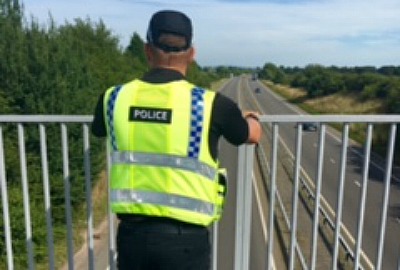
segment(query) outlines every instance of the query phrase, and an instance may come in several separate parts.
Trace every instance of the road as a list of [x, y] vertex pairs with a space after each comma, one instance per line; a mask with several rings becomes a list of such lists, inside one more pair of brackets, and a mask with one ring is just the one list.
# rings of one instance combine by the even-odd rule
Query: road
[[[218, 270], [230, 270], [234, 269], [235, 239], [236, 200], [236, 180], [238, 159], [237, 161], [238, 148], [232, 146], [222, 139], [220, 147], [220, 160], [223, 167], [227, 168], [228, 174], [228, 194], [223, 216], [219, 223], [218, 246]], [[252, 220], [251, 246], [250, 269], [265, 269], [266, 239], [265, 217], [262, 219], [257, 202], [257, 197], [253, 195], [253, 199]], [[235, 77], [224, 85], [220, 90], [220, 92], [236, 101], [240, 104], [241, 92], [243, 90], [241, 82], [242, 77]], [[248, 107], [245, 109], [256, 109]]]
[[[378, 157], [372, 159], [370, 165], [368, 187], [362, 245], [374, 265], [377, 251], [381, 218], [381, 209], [384, 187], [383, 183], [385, 163]], [[354, 143], [350, 143], [347, 157], [348, 161], [345, 178], [342, 221], [349, 232], [355, 236], [357, 231], [362, 181], [362, 147]], [[322, 189], [322, 194], [336, 213], [340, 166], [341, 146], [341, 135], [329, 128], [326, 139]], [[398, 238], [400, 234], [399, 217], [399, 206], [398, 199], [400, 195], [398, 175], [397, 178], [393, 178], [390, 193], [389, 214], [387, 223], [383, 264], [382, 269], [397, 269], [399, 250], [399, 243]], [[248, 86], [253, 90], [258, 87], [263, 90], [257, 97], [258, 104], [262, 109], [264, 114], [296, 114], [304, 112], [290, 105], [284, 104], [282, 99], [271, 92], [258, 81], [249, 81]], [[310, 179], [314, 181], [316, 173], [318, 132], [304, 132], [301, 165], [309, 175]], [[281, 125], [280, 134], [288, 147], [294, 154], [296, 126], [292, 124]]]
[[[229, 145], [223, 139], [220, 146], [221, 162], [228, 170], [229, 187], [227, 201], [222, 219], [219, 224], [218, 245], [218, 270], [232, 270], [234, 263], [234, 250], [236, 195], [237, 148]], [[256, 102], [253, 106], [263, 114], [289, 114], [304, 113], [290, 105], [285, 104], [282, 99], [274, 94], [258, 81], [254, 81], [245, 76], [231, 78], [219, 91], [224, 94], [241, 103], [241, 99], [247, 99], [251, 94]], [[363, 240], [363, 248], [374, 263], [376, 259], [378, 230], [380, 223], [380, 206], [382, 202], [383, 186], [382, 182], [384, 178], [382, 170], [374, 164], [383, 164], [379, 160], [371, 164], [370, 173], [371, 177], [368, 183], [368, 189]], [[361, 182], [362, 163], [359, 155], [361, 147], [352, 144], [348, 156], [349, 162], [346, 173], [346, 180], [344, 188], [343, 222], [351, 234], [356, 235]], [[336, 209], [337, 202], [340, 156], [340, 135], [330, 128], [326, 140], [322, 193], [332, 209]], [[253, 206], [251, 249], [251, 270], [265, 269], [265, 261], [266, 247], [265, 218], [262, 213], [266, 213], [265, 206], [265, 195], [256, 184], [253, 200]], [[386, 233], [386, 244], [384, 252], [383, 269], [396, 269], [399, 252], [399, 243], [398, 239], [400, 232], [398, 219], [400, 206], [395, 200], [400, 196], [399, 185], [394, 181], [391, 191], [390, 209]], [[312, 182], [315, 178], [317, 159], [317, 146], [318, 136], [317, 132], [305, 132], [303, 136], [302, 161], [301, 165], [308, 174]], [[95, 252], [96, 269], [107, 269], [108, 260], [102, 259], [101, 264], [99, 257], [107, 257], [108, 253], [107, 236], [105, 231], [97, 241], [96, 239]], [[293, 153], [295, 148], [295, 136], [296, 128], [294, 124], [281, 125], [280, 135], [287, 146]], [[254, 93], [254, 88], [261, 88], [260, 93]], [[83, 252], [80, 260], [87, 260]], [[76, 269], [86, 269], [85, 267]]]

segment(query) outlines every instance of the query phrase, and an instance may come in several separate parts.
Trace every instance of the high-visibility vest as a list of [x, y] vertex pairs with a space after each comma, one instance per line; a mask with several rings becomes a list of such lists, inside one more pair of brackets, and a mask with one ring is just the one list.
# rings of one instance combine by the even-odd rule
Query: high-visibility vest
[[111, 170], [110, 175], [111, 199], [111, 210], [116, 213], [128, 213], [171, 218], [190, 223], [206, 226], [220, 218], [225, 194], [225, 183], [221, 183], [218, 171], [218, 162], [213, 159], [210, 153], [208, 143], [212, 104], [215, 96], [214, 92], [197, 87], [184, 80], [176, 81], [163, 84], [152, 84], [138, 80], [134, 80], [124, 85], [110, 88], [106, 92], [104, 100], [104, 112], [111, 152]]

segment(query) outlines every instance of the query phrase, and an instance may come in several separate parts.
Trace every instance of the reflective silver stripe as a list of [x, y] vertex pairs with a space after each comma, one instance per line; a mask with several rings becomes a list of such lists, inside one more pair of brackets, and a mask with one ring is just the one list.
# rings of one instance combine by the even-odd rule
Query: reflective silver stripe
[[111, 203], [132, 203], [149, 204], [176, 208], [195, 212], [211, 216], [213, 216], [214, 212], [214, 205], [210, 203], [195, 199], [177, 195], [166, 194], [162, 193], [149, 192], [130, 190], [111, 190]]
[[124, 152], [113, 152], [111, 158], [113, 164], [135, 164], [157, 166], [161, 166], [168, 167], [177, 168], [193, 172], [201, 175], [211, 180], [215, 180], [216, 176], [217, 170], [210, 166], [195, 159], [186, 157], [167, 155], [128, 152]]

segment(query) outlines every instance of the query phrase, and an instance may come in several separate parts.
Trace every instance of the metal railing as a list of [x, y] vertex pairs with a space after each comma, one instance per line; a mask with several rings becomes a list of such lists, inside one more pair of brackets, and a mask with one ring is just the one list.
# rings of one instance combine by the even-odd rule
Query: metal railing
[[[269, 192], [268, 227], [268, 235], [273, 236], [275, 230], [283, 230], [287, 229], [290, 233], [286, 243], [280, 243], [287, 250], [284, 255], [287, 259], [286, 265], [287, 269], [319, 269], [327, 265], [317, 267], [317, 252], [321, 245], [320, 237], [325, 237], [325, 245], [329, 236], [321, 236], [321, 228], [326, 222], [331, 232], [330, 247], [332, 251], [330, 255], [330, 269], [344, 268], [349, 269], [390, 269], [382, 267], [383, 262], [391, 184], [398, 184], [400, 180], [393, 172], [397, 126], [400, 122], [400, 115], [370, 115], [366, 116], [354, 115], [343, 116], [333, 115], [317, 116], [295, 115], [275, 115], [271, 116], [262, 116], [260, 121], [270, 123], [270, 138], [263, 145], [271, 145], [269, 159], [262, 146], [256, 151], [262, 156], [261, 167], [268, 167], [263, 180], [266, 184]], [[362, 248], [363, 240], [369, 235], [364, 230], [364, 222], [367, 190], [371, 163], [373, 163], [371, 156], [372, 132], [374, 125], [384, 124], [387, 131], [386, 159], [383, 164], [384, 168], [384, 173], [381, 180], [383, 187], [382, 201], [381, 205], [374, 205], [381, 209], [378, 238], [376, 244], [376, 250], [375, 263], [371, 259], [375, 254], [367, 253]], [[363, 148], [363, 153], [359, 153], [359, 159], [362, 163], [359, 205], [356, 222], [358, 228], [353, 231], [354, 235], [349, 232], [342, 216], [344, 205], [344, 186], [346, 182], [349, 150], [353, 143], [349, 136], [349, 131], [351, 124], [365, 124], [366, 133]], [[335, 136], [341, 136], [338, 142], [341, 147], [340, 151], [337, 193], [337, 203], [335, 211], [321, 191], [321, 186], [323, 181], [324, 157], [327, 153], [325, 147], [328, 124], [343, 124], [341, 132]], [[313, 142], [317, 150], [315, 179], [310, 178], [301, 165], [304, 134], [303, 125], [310, 122], [319, 122], [318, 141]], [[299, 204], [303, 203], [310, 213], [312, 224], [310, 255], [307, 259], [303, 253], [306, 249], [298, 243]], [[289, 180], [293, 185], [291, 195], [288, 201], [291, 206], [291, 210], [282, 203], [282, 190], [277, 189], [277, 169], [281, 166], [285, 167]], [[288, 123], [295, 123], [297, 128], [293, 137], [295, 141], [291, 150], [282, 139], [279, 132], [280, 126]], [[273, 237], [269, 237], [266, 257], [267, 261], [267, 269], [271, 269], [273, 265], [272, 255], [274, 251]], [[285, 223], [279, 223], [280, 228], [274, 228], [278, 210], [283, 212]], [[288, 157], [292, 162], [291, 166], [285, 166], [282, 156]], [[340, 256], [340, 251], [345, 253], [344, 263]], [[396, 255], [393, 269], [398, 269]], [[279, 147], [283, 149], [284, 154], [278, 154]], [[390, 247], [398, 251], [399, 246], [396, 242], [396, 246]], [[275, 208], [276, 200], [280, 206]], [[282, 182], [282, 173], [278, 178]], [[249, 216], [242, 218], [246, 220]]]
[[[80, 164], [84, 172], [85, 178], [87, 213], [87, 226], [89, 245], [88, 259], [90, 268], [93, 269], [93, 217], [91, 205], [91, 184], [89, 146], [89, 131], [88, 126], [93, 117], [88, 116], [48, 116], [38, 115], [26, 116], [9, 115], [0, 117], [0, 167], [3, 227], [4, 231], [4, 248], [7, 264], [7, 269], [24, 269], [23, 265], [15, 264], [15, 257], [22, 255], [14, 252], [13, 239], [10, 220], [16, 218], [10, 211], [9, 199], [16, 201], [7, 193], [11, 185], [17, 186], [17, 183], [12, 183], [8, 186], [6, 171], [15, 173], [16, 168], [12, 171], [7, 165], [6, 159], [19, 156], [20, 164], [20, 179], [22, 187], [24, 212], [24, 221], [26, 252], [25, 257], [19, 260], [28, 264], [24, 267], [31, 269], [36, 269], [35, 250], [43, 248], [34, 244], [35, 237], [32, 233], [32, 208], [36, 207], [30, 197], [38, 194], [30, 194], [29, 185], [32, 181], [28, 174], [28, 170], [26, 146], [26, 135], [25, 130], [28, 126], [36, 128], [39, 136], [33, 135], [29, 142], [36, 145], [35, 149], [30, 151], [29, 155], [37, 155], [36, 161], [41, 163], [43, 190], [43, 196], [40, 196], [44, 204], [45, 228], [40, 228], [46, 232], [47, 244], [47, 265], [49, 269], [56, 269], [57, 264], [56, 260], [54, 234], [54, 210], [52, 206], [52, 197], [61, 195], [52, 193], [52, 187], [55, 183], [55, 179], [51, 179], [52, 172], [50, 172], [49, 165], [47, 130], [49, 126], [59, 125], [62, 157], [60, 166], [62, 170], [64, 189], [65, 212], [67, 257], [69, 264], [69, 269], [73, 269], [73, 262], [74, 250], [71, 199], [71, 181], [68, 135], [67, 124], [77, 124], [82, 126], [82, 150], [81, 155], [84, 160], [84, 164]], [[18, 153], [9, 151], [6, 146], [19, 148]], [[12, 129], [17, 126], [17, 142], [13, 141], [15, 134]], [[12, 134], [3, 134], [5, 129]], [[21, 235], [13, 236], [17, 239], [21, 239]], [[14, 182], [19, 179], [10, 179]], [[16, 222], [22, 223], [23, 219]], [[4, 139], [8, 139], [6, 145]], [[38, 167], [38, 164], [31, 164]]]
[[[257, 188], [257, 182], [265, 186], [268, 205], [259, 206], [267, 217], [267, 241], [265, 245], [265, 269], [275, 269], [274, 255], [279, 246], [284, 246], [283, 263], [287, 269], [317, 269], [319, 264], [317, 253], [321, 246], [321, 238], [330, 243], [330, 269], [342, 268], [341, 257], [342, 252], [351, 263], [351, 269], [382, 269], [391, 185], [396, 178], [394, 171], [395, 145], [400, 115], [339, 116], [335, 115], [315, 116], [293, 115], [261, 116], [265, 133], [262, 143], [256, 147], [247, 145], [239, 148], [237, 180], [237, 201], [235, 245], [235, 270], [249, 269], [252, 259], [251, 248], [252, 220], [251, 214], [253, 193]], [[74, 237], [74, 210], [77, 204], [86, 204], [87, 267], [95, 270], [93, 209], [92, 190], [93, 174], [89, 126], [92, 116], [29, 116], [5, 115], [0, 117], [0, 180], [3, 229], [0, 245], [5, 248], [0, 253], [0, 263], [8, 269], [26, 268], [37, 269], [37, 250], [45, 254], [43, 268], [54, 269], [60, 267], [57, 245], [54, 235], [59, 234], [60, 227], [55, 228], [54, 201], [64, 200], [65, 233], [66, 241], [61, 241], [66, 248], [67, 269], [74, 269], [75, 242]], [[367, 191], [372, 154], [373, 125], [384, 124], [387, 131], [387, 144], [382, 183], [383, 189], [380, 219], [375, 255], [363, 250], [365, 208], [367, 201]], [[343, 215], [344, 191], [350, 144], [349, 131], [351, 125], [357, 123], [366, 124], [365, 142], [361, 156], [362, 162], [360, 204], [356, 219], [357, 229], [351, 233], [347, 230]], [[342, 124], [340, 144], [340, 153], [337, 194], [337, 204], [335, 210], [322, 191], [324, 175], [326, 149], [326, 138], [331, 123]], [[315, 177], [310, 177], [302, 165], [303, 159], [302, 153], [305, 133], [302, 127], [307, 122], [319, 122], [316, 142], [317, 154], [315, 166]], [[38, 216], [32, 217], [32, 211], [39, 203], [43, 205], [42, 214], [46, 247], [38, 246], [33, 227]], [[304, 215], [299, 212], [302, 207], [308, 209], [311, 222], [310, 234], [311, 244], [305, 247], [300, 243], [298, 233]], [[115, 270], [114, 218], [109, 214], [108, 243], [110, 268]], [[288, 123], [296, 125], [293, 147], [284, 140], [279, 129]], [[71, 191], [84, 178], [84, 200], [77, 202]], [[10, 210], [15, 202], [14, 195], [22, 199], [23, 213], [15, 215]], [[279, 186], [283, 180], [282, 171], [286, 173], [292, 192], [288, 196]], [[214, 238], [213, 269], [217, 268], [217, 256], [216, 249], [217, 237], [218, 226], [214, 226]], [[42, 184], [42, 195], [30, 194], [30, 187], [34, 185]], [[56, 142], [60, 144], [60, 159], [49, 153], [54, 150]], [[61, 184], [56, 181], [61, 179], [63, 186], [63, 194], [54, 191], [53, 186]], [[30, 175], [30, 167], [40, 168], [41, 175]], [[15, 239], [23, 240], [25, 244], [24, 252], [17, 246]], [[15, 223], [24, 223], [23, 230], [12, 231]], [[18, 256], [23, 256], [24, 266], [14, 264]], [[261, 179], [255, 179], [254, 170], [260, 170]], [[54, 170], [63, 176], [52, 178]], [[279, 223], [279, 216], [283, 216], [283, 222]], [[282, 231], [287, 231], [289, 235], [283, 236]], [[8, 166], [19, 165], [19, 169]], [[282, 237], [276, 238], [277, 231]], [[75, 149], [81, 149], [79, 154]]]

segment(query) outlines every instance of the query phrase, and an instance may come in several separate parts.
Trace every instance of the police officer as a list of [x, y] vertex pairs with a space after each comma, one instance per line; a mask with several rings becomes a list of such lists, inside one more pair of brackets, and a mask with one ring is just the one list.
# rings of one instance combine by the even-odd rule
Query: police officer
[[150, 70], [143, 78], [110, 88], [100, 96], [92, 125], [92, 133], [99, 137], [107, 136], [111, 150], [111, 207], [119, 219], [117, 238], [118, 266], [119, 270], [130, 269], [175, 269], [206, 270], [210, 268], [210, 260], [209, 225], [220, 218], [225, 195], [225, 184], [219, 176], [218, 141], [221, 136], [234, 145], [246, 143], [256, 143], [260, 140], [261, 128], [255, 113], [251, 112], [242, 113], [235, 102], [221, 94], [201, 88], [189, 82], [185, 78], [188, 67], [194, 58], [194, 49], [192, 45], [192, 22], [186, 15], [177, 11], [164, 10], [156, 13], [151, 18], [148, 29], [145, 50]]

